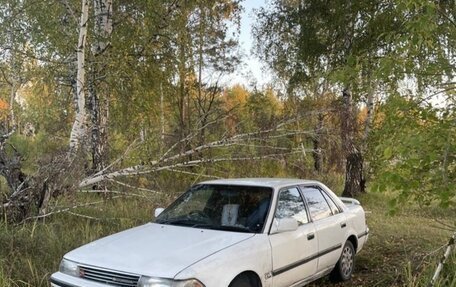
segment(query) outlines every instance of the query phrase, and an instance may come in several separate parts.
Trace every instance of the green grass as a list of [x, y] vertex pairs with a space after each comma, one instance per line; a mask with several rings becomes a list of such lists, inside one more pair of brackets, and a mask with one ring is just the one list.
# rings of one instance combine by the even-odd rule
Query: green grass
[[[157, 204], [166, 205], [171, 199], [156, 197], [152, 198], [126, 198], [108, 199], [103, 203], [70, 210], [75, 214], [62, 213], [51, 216], [42, 221], [32, 221], [17, 227], [0, 225], [0, 286], [47, 286], [47, 280], [52, 272], [58, 269], [58, 265], [62, 256], [67, 252], [81, 245], [102, 237], [146, 222], [152, 218], [152, 213]], [[58, 204], [64, 207], [70, 207], [83, 202], [88, 203], [103, 200], [102, 196], [94, 195], [85, 195], [75, 199], [66, 199], [64, 203]], [[98, 219], [89, 219], [74, 215], [77, 214], [94, 217]]]
[[[147, 198], [136, 197], [105, 199], [103, 203], [72, 209], [73, 214], [61, 213], [49, 217], [44, 221], [31, 221], [19, 226], [7, 226], [0, 223], [0, 287], [25, 286], [48, 286], [47, 280], [52, 273], [57, 270], [60, 259], [68, 251], [90, 241], [149, 221], [155, 207], [168, 205], [174, 196], [147, 195]], [[387, 196], [375, 193], [369, 193], [360, 198], [367, 212], [367, 219], [371, 231], [367, 245], [357, 258], [355, 274], [352, 280], [346, 283], [336, 285], [329, 283], [327, 279], [320, 280], [311, 286], [426, 286], [436, 266], [436, 262], [443, 254], [443, 250], [434, 251], [447, 242], [451, 234], [441, 223], [450, 225], [455, 223], [456, 210], [452, 209], [443, 210], [437, 207], [424, 207], [408, 206], [401, 209], [393, 216], [386, 215], [389, 209]], [[453, 256], [446, 266], [437, 286], [456, 286], [456, 256]], [[102, 196], [85, 194], [74, 198], [62, 199], [54, 205], [69, 207], [84, 202], [88, 203], [103, 200]], [[85, 218], [77, 215], [91, 216], [97, 219]]]

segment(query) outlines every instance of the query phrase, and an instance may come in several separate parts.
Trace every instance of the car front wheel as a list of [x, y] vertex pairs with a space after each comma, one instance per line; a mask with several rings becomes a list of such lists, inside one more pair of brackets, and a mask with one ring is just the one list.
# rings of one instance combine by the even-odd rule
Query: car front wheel
[[238, 276], [230, 283], [229, 287], [258, 287], [260, 286], [255, 278], [244, 273]]
[[354, 269], [354, 265], [355, 251], [353, 245], [350, 241], [347, 241], [344, 246], [340, 258], [332, 272], [330, 276], [330, 280], [337, 282], [349, 280], [351, 277]]

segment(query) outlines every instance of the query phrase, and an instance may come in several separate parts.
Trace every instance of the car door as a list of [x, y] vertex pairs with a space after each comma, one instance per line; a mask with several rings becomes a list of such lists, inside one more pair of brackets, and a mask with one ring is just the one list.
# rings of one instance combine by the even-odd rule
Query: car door
[[314, 224], [310, 222], [306, 208], [302, 197], [297, 187], [291, 187], [280, 190], [275, 211], [274, 220], [291, 217], [298, 221], [298, 228], [293, 231], [271, 234], [269, 236], [272, 252], [272, 257], [273, 269], [272, 274], [274, 287], [281, 287], [289, 286], [316, 273], [317, 267], [317, 260], [313, 260], [318, 251], [317, 242], [315, 238], [315, 229]]
[[337, 206], [324, 191], [317, 187], [313, 186], [302, 186], [301, 188], [307, 204], [311, 218], [315, 226], [319, 250], [318, 255], [318, 272], [329, 268], [335, 265], [339, 259], [346, 235], [346, 220], [345, 216]]

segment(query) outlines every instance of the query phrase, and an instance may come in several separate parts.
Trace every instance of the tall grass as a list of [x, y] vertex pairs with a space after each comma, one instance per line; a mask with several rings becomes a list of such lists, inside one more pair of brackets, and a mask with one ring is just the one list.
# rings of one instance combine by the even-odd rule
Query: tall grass
[[[119, 198], [104, 201], [106, 202], [99, 205], [71, 210], [73, 214], [63, 213], [52, 216], [43, 221], [36, 221], [28, 222], [20, 226], [8, 226], [0, 223], [0, 286], [47, 286], [47, 282], [50, 275], [57, 270], [61, 257], [67, 252], [79, 246], [99, 238], [146, 222], [151, 220], [155, 204], [149, 200], [129, 198]], [[84, 195], [84, 201], [88, 202], [99, 201], [102, 197], [90, 195]], [[72, 199], [60, 205], [65, 206], [72, 206], [76, 200]], [[89, 216], [93, 219], [81, 217], [77, 215]], [[79, 202], [83, 199], [79, 198]]]

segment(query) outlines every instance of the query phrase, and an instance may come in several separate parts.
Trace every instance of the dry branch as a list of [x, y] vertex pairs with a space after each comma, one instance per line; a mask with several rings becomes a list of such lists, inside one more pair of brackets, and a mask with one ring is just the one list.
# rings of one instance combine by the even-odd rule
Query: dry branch
[[105, 168], [94, 174], [94, 176], [96, 176], [102, 174], [108, 170], [112, 167], [120, 162], [133, 150], [137, 147], [137, 139], [135, 139], [126, 149], [122, 155], [115, 160], [110, 164], [105, 167]]
[[99, 204], [103, 203], [105, 201], [103, 200], [99, 200], [101, 201], [97, 201], [74, 206], [62, 209], [56, 210], [40, 215], [28, 217], [24, 219], [21, 223], [23, 223], [26, 221], [37, 219], [41, 219], [46, 217], [64, 212], [66, 212], [70, 210], [82, 207], [84, 207]]
[[455, 243], [456, 239], [456, 232], [455, 232], [448, 242], [447, 247], [445, 251], [444, 255], [440, 260], [435, 272], [428, 286], [429, 287], [433, 287], [438, 279], [445, 263], [447, 259], [448, 259], [454, 248]]
[[82, 193], [89, 193], [108, 194], [116, 194], [125, 196], [130, 197], [138, 197], [148, 199], [152, 198], [144, 195], [131, 192], [124, 192], [113, 190], [80, 190], [77, 192]]
[[[233, 161], [237, 161], [258, 160], [272, 158], [291, 154], [302, 153], [302, 149], [297, 150], [284, 147], [251, 143], [254, 141], [259, 141], [264, 142], [268, 140], [273, 140], [303, 134], [313, 135], [315, 131], [287, 129], [286, 126], [294, 123], [306, 116], [316, 112], [313, 111], [297, 117], [291, 118], [279, 123], [272, 128], [251, 132], [241, 133], [230, 136], [223, 136], [221, 139], [201, 144], [201, 145], [179, 152], [175, 154], [171, 154], [176, 147], [181, 143], [187, 142], [197, 137], [199, 132], [203, 129], [221, 120], [221, 117], [204, 125], [175, 143], [168, 149], [156, 160], [152, 160], [146, 164], [140, 164], [116, 170], [110, 170], [113, 166], [121, 161], [121, 158], [125, 157], [134, 143], [132, 143], [122, 156], [101, 171], [85, 178], [79, 182], [79, 188], [83, 188], [107, 180], [113, 181], [115, 178], [127, 176], [135, 176], [153, 173], [165, 170], [169, 170], [177, 172], [184, 172], [178, 169], [188, 167], [211, 163]], [[278, 153], [274, 153], [257, 156], [243, 156], [219, 158], [205, 158], [191, 159], [195, 155], [199, 155], [204, 151], [231, 147], [233, 146], [250, 146], [254, 148], [266, 148], [279, 151], [281, 150], [290, 152]], [[307, 150], [311, 153], [315, 150]], [[137, 188], [132, 186], [127, 186], [131, 188]], [[122, 185], [126, 184], [117, 182]]]
[[117, 184], [122, 186], [137, 190], [145, 191], [151, 193], [162, 193], [159, 191], [153, 190], [145, 188], [134, 186], [117, 180], [111, 179], [109, 179], [109, 181]]
[[269, 159], [274, 158], [278, 156], [283, 156], [293, 154], [301, 153], [301, 151], [295, 151], [287, 153], [281, 153], [269, 154], [260, 156], [244, 157], [213, 158], [207, 159], [201, 159], [185, 161], [172, 164], [164, 166], [150, 167], [142, 165], [138, 165], [133, 167], [126, 168], [121, 170], [105, 174], [91, 177], [87, 178], [80, 182], [79, 187], [82, 188], [92, 185], [99, 182], [103, 180], [111, 180], [118, 177], [125, 176], [136, 176], [140, 175], [153, 173], [165, 170], [173, 169], [177, 168], [195, 166], [208, 163], [226, 162], [235, 161], [259, 160], [264, 159]]
[[186, 171], [170, 168], [169, 167], [168, 171], [170, 171], [178, 173], [186, 174], [191, 175], [195, 175], [200, 177], [201, 176], [209, 178], [219, 179], [222, 177], [211, 175], [203, 174], [192, 172]]
[[[66, 213], [79, 217], [86, 218], [84, 219], [89, 219], [99, 221], [103, 219], [99, 218], [98, 218], [90, 216], [77, 213], [71, 211], [67, 211]], [[105, 220], [106, 220], [106, 218], [102, 218]]]
[[[53, 215], [61, 213], [70, 211], [81, 207], [85, 207], [100, 204], [105, 202], [104, 200], [100, 200], [100, 201], [91, 202], [83, 204], [73, 206], [61, 209], [56, 210], [40, 215], [28, 217], [23, 220], [20, 224], [30, 220], [33, 220], [45, 218], [50, 216]], [[120, 196], [115, 196], [110, 199], [113, 199], [122, 197], [124, 196], [118, 195]]]

